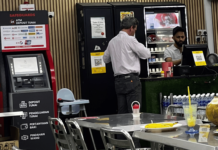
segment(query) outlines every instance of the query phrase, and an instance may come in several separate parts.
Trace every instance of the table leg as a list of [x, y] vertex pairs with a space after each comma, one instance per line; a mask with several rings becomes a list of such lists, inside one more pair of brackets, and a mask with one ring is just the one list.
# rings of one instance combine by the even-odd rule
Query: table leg
[[[91, 129], [89, 129], [90, 134], [92, 141], [94, 149], [95, 150], [97, 150], [96, 147], [94, 139], [92, 133]], [[86, 117], [87, 117], [87, 115], [86, 110], [84, 104], [83, 106], [83, 110]]]

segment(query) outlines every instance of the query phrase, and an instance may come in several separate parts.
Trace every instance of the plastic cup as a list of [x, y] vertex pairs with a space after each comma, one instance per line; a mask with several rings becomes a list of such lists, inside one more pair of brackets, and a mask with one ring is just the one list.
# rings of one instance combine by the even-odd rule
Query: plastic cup
[[184, 102], [186, 103], [183, 103], [184, 114], [188, 127], [189, 127], [191, 128], [187, 131], [184, 131], [188, 134], [198, 133], [198, 131], [196, 130], [194, 130], [194, 126], [196, 125], [197, 111], [197, 104], [196, 102], [192, 102], [191, 104], [191, 108], [190, 109], [189, 102]]

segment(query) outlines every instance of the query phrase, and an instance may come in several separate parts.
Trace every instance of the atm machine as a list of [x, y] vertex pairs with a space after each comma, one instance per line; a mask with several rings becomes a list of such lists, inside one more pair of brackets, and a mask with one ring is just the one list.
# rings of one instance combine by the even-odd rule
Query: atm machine
[[4, 112], [9, 111], [23, 111], [25, 115], [16, 117], [2, 119], [1, 117], [0, 123], [2, 126], [0, 131], [3, 136], [8, 136], [8, 128], [12, 125], [20, 129], [19, 148], [23, 149], [40, 150], [55, 150], [55, 142], [48, 121], [48, 116], [57, 117], [56, 88], [55, 76], [53, 63], [50, 50], [49, 42], [48, 13], [47, 11], [25, 11], [23, 12], [0, 12], [1, 43], [0, 62], [0, 105], [3, 109]]

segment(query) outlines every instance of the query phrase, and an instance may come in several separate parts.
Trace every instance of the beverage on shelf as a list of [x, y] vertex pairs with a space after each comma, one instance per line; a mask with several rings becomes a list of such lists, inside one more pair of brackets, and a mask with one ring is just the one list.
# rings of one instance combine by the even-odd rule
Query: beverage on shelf
[[153, 55], [151, 58], [153, 63], [154, 62], [156, 61], [156, 56]]

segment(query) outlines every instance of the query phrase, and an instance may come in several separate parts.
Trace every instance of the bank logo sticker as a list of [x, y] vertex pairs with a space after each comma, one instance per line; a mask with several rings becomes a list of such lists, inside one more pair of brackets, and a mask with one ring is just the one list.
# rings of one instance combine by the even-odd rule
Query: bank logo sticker
[[29, 39], [35, 39], [35, 36], [29, 36]]
[[24, 112], [24, 115], [20, 116], [22, 119], [26, 119], [28, 115], [28, 113], [26, 112]]
[[22, 130], [27, 130], [28, 128], [28, 124], [26, 123], [22, 124], [20, 126], [21, 131]]
[[20, 33], [17, 35], [27, 35], [27, 33]]
[[97, 50], [101, 50], [100, 46], [96, 45], [95, 46], [95, 50], [94, 48], [95, 52]]
[[[15, 39], [23, 39], [20, 37], [12, 37], [13, 41]], [[22, 41], [20, 42], [16, 42], [16, 44], [21, 44], [22, 46], [23, 42]]]
[[4, 37], [4, 40], [9, 40], [11, 38], [9, 37]]
[[35, 26], [28, 26], [28, 29], [35, 29]]
[[[23, 41], [19, 41], [21, 42], [16, 42], [16, 44], [22, 45], [23, 43]], [[21, 39], [21, 37], [18, 37], [12, 39], [16, 39], [17, 38], [17, 39]]]
[[30, 32], [35, 32], [35, 29], [31, 29], [31, 30], [28, 31]]
[[28, 140], [29, 139], [28, 135], [23, 135], [22, 137], [21, 135], [21, 140]]
[[44, 33], [36, 32], [37, 35], [42, 35]]
[[11, 29], [11, 27], [3, 27], [3, 29]]
[[42, 36], [38, 36], [35, 38], [39, 39], [44, 38]]

